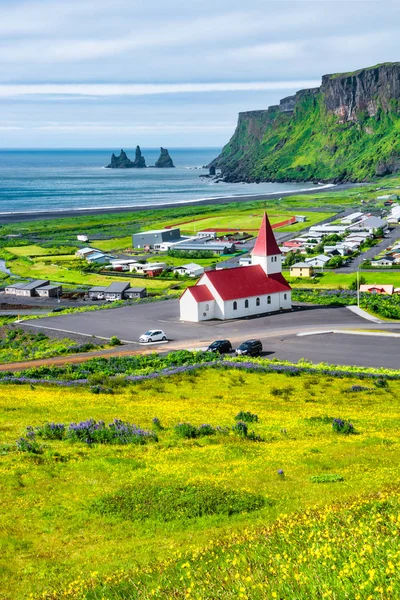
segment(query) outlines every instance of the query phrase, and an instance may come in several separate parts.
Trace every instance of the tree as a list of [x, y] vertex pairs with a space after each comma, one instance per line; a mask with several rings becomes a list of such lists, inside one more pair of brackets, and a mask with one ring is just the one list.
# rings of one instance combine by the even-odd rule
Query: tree
[[[350, 283], [349, 288], [351, 290], [356, 291], [357, 289], [357, 278], [356, 278]], [[364, 276], [360, 276], [359, 279], [359, 285], [362, 285], [367, 284], [367, 281], [365, 277]]]

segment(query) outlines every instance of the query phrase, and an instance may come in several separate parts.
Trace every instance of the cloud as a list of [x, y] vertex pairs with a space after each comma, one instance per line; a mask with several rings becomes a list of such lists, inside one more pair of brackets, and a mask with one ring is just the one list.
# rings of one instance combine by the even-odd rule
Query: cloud
[[126, 96], [139, 96], [169, 94], [196, 93], [219, 92], [254, 91], [288, 90], [315, 87], [321, 83], [317, 80], [306, 80], [304, 81], [247, 82], [196, 83], [147, 84], [16, 84], [0, 85], [0, 98], [24, 96], [55, 96], [59, 95], [66, 99], [70, 95], [75, 98], [81, 96], [101, 97]]

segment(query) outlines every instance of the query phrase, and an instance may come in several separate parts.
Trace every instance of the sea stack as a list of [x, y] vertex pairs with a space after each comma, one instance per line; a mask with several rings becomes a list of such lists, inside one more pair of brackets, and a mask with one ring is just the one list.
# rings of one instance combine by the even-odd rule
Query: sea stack
[[113, 153], [111, 157], [111, 161], [109, 165], [108, 164], [106, 168], [110, 168], [114, 169], [119, 168], [132, 168], [134, 165], [132, 161], [128, 158], [124, 150], [122, 148], [119, 156], [117, 156]]
[[156, 169], [157, 168], [174, 168], [174, 165], [172, 160], [169, 154], [168, 149], [160, 147], [160, 156], [155, 164]]
[[136, 168], [146, 168], [146, 164], [145, 159], [142, 155], [141, 150], [139, 144], [136, 148], [135, 155], [135, 159], [133, 163], [133, 167]]
[[117, 156], [113, 153], [111, 157], [111, 162], [106, 168], [118, 169], [137, 168], [145, 168], [146, 166], [145, 160], [142, 154], [139, 146], [136, 146], [135, 159], [134, 161], [130, 160], [124, 150], [122, 148], [119, 156]]

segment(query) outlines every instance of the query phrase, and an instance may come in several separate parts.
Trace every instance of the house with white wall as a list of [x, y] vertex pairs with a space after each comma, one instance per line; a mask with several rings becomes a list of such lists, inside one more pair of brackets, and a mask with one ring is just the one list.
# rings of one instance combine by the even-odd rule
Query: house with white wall
[[187, 288], [180, 298], [180, 317], [182, 321], [196, 322], [214, 319], [224, 320], [238, 318], [286, 309], [291, 309], [291, 288], [282, 274], [281, 252], [278, 246], [266, 213], [264, 214], [260, 230], [253, 250], [251, 254], [251, 265], [242, 267], [211, 271], [205, 272], [196, 285]]

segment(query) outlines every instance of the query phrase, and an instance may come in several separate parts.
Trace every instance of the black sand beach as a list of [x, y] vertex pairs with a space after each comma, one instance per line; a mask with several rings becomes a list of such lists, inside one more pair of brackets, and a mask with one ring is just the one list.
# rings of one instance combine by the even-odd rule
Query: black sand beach
[[108, 214], [127, 213], [136, 212], [146, 210], [157, 210], [196, 205], [212, 205], [226, 204], [236, 202], [250, 202], [302, 195], [309, 195], [328, 191], [337, 193], [351, 188], [366, 185], [362, 184], [347, 183], [336, 185], [330, 188], [323, 186], [315, 186], [315, 188], [300, 191], [276, 192], [268, 194], [235, 196], [210, 198], [177, 203], [171, 203], [140, 206], [124, 207], [108, 207], [96, 209], [66, 210], [55, 211], [25, 212], [5, 214], [0, 214], [0, 224], [12, 223], [26, 221], [56, 219], [66, 217]]

